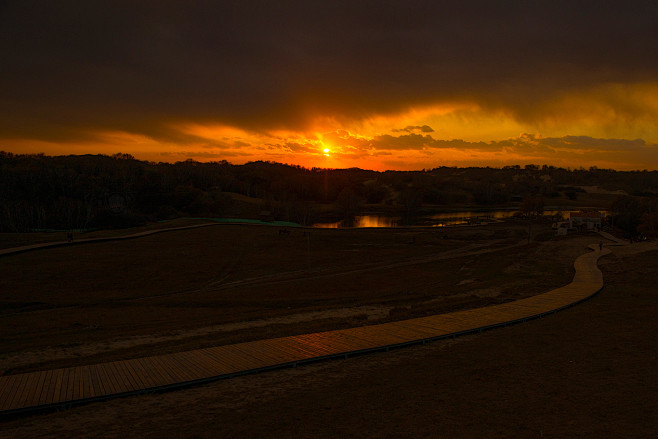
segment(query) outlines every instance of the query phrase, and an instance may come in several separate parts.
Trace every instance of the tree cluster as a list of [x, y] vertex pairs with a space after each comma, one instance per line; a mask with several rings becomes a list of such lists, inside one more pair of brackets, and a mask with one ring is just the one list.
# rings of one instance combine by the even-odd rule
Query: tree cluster
[[649, 237], [654, 237], [658, 236], [658, 198], [654, 196], [652, 197], [621, 196], [611, 205], [611, 211], [613, 215], [614, 226], [626, 232], [632, 239], [639, 234]]
[[202, 163], [191, 160], [174, 163], [156, 163], [137, 160], [129, 154], [64, 156], [22, 155], [0, 152], [0, 231], [9, 232], [39, 229], [79, 229], [124, 227], [184, 216], [199, 217], [258, 217], [259, 212], [268, 211], [276, 219], [308, 225], [319, 219], [352, 219], [364, 210], [379, 206], [411, 223], [428, 209], [443, 206], [501, 206], [513, 202], [523, 203], [529, 212], [539, 213], [539, 200], [560, 195], [578, 197], [581, 185], [595, 185], [623, 190], [635, 196], [654, 198], [658, 192], [658, 172], [621, 172], [594, 168], [572, 170], [543, 165], [512, 166], [501, 168], [460, 168], [444, 167], [420, 171], [392, 171], [380, 172], [357, 169], [313, 169], [261, 161], [236, 166], [225, 161]]

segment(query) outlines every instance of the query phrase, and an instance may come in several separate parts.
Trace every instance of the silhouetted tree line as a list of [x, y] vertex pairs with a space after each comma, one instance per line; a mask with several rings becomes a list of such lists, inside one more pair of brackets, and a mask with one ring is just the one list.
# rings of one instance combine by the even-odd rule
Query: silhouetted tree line
[[614, 226], [626, 232], [630, 238], [635, 238], [640, 234], [649, 237], [654, 237], [658, 236], [658, 197], [619, 196], [610, 209], [613, 215]]
[[[22, 155], [0, 152], [0, 231], [7, 232], [41, 229], [79, 229], [125, 227], [184, 216], [209, 217], [257, 217], [260, 211], [268, 211], [277, 219], [311, 225], [321, 215], [333, 215], [338, 219], [352, 219], [370, 205], [384, 206], [410, 223], [429, 206], [447, 206], [457, 204], [492, 206], [532, 199], [556, 197], [562, 193], [577, 199], [582, 185], [597, 185], [605, 188], [622, 189], [636, 197], [653, 198], [658, 192], [658, 172], [637, 171], [625, 172], [596, 168], [572, 170], [543, 165], [510, 166], [502, 168], [460, 168], [444, 167], [420, 171], [392, 171], [380, 172], [357, 169], [313, 169], [262, 161], [234, 165], [226, 161], [202, 163], [191, 160], [174, 163], [157, 163], [137, 160], [129, 154], [64, 156]], [[322, 204], [335, 206], [329, 210], [316, 208]], [[538, 205], [528, 206], [528, 210], [538, 211]]]

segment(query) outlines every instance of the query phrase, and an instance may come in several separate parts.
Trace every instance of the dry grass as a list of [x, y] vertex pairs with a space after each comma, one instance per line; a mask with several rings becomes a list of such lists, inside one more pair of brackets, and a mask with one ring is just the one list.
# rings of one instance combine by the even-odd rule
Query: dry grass
[[616, 252], [600, 260], [606, 286], [600, 294], [579, 305], [546, 318], [470, 336], [376, 354], [241, 377], [169, 393], [124, 398], [78, 407], [67, 411], [0, 423], [0, 436], [18, 438], [51, 437], [149, 437], [250, 438], [254, 437], [373, 438], [419, 437], [472, 438], [654, 438], [658, 412], [658, 388], [655, 381], [657, 334], [655, 327], [655, 268], [658, 263], [658, 252], [621, 256]]
[[[155, 223], [144, 226], [123, 229], [103, 230], [84, 232], [74, 232], [74, 239], [101, 238], [128, 235], [151, 230], [188, 226], [198, 224], [207, 223], [207, 221], [187, 218], [181, 218], [159, 223]], [[0, 249], [10, 248], [36, 244], [63, 241], [67, 241], [67, 231], [59, 232], [44, 232], [22, 233], [0, 233]]]
[[494, 226], [445, 230], [427, 229], [314, 230], [292, 229], [291, 235], [279, 235], [276, 227], [226, 225], [165, 233], [128, 241], [117, 241], [37, 251], [0, 259], [0, 323], [3, 336], [0, 342], [0, 369], [7, 373], [133, 357], [380, 322], [482, 306], [536, 294], [567, 283], [572, 278], [572, 263], [592, 238], [576, 237], [508, 248], [526, 233], [524, 224], [500, 224]]

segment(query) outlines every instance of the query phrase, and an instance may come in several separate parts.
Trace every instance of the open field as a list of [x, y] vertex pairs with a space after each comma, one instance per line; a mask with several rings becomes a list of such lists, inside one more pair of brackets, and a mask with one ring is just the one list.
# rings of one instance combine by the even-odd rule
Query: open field
[[[139, 227], [135, 227], [123, 229], [118, 229], [100, 230], [84, 232], [75, 232], [73, 236], [77, 239], [102, 238], [134, 234], [145, 231], [188, 226], [199, 224], [207, 223], [208, 221], [196, 219], [185, 218], [181, 218], [159, 223], [155, 223]], [[63, 231], [59, 232], [43, 232], [21, 233], [0, 233], [0, 249], [3, 249], [35, 244], [63, 241], [67, 241], [67, 232]]]
[[619, 248], [600, 262], [607, 286], [591, 300], [547, 318], [471, 336], [378, 354], [243, 377], [170, 393], [132, 397], [80, 407], [63, 412], [0, 423], [0, 432], [11, 437], [123, 437], [127, 436], [154, 437], [308, 437], [557, 437], [641, 438], [653, 436], [658, 412], [658, 388], [655, 381], [657, 335], [655, 329], [655, 267], [658, 262], [658, 251], [634, 254], [639, 245]]
[[[376, 323], [499, 303], [542, 292], [569, 282], [573, 272], [572, 263], [592, 238], [579, 236], [527, 244], [525, 224], [507, 223], [478, 228], [426, 229], [311, 230], [290, 229], [290, 234], [280, 235], [277, 227], [225, 225], [166, 233], [132, 240], [98, 243], [29, 252], [0, 259], [0, 319], [3, 335], [0, 345], [0, 370], [10, 373], [136, 357], [216, 345]], [[545, 226], [534, 226], [533, 233], [546, 236]]]

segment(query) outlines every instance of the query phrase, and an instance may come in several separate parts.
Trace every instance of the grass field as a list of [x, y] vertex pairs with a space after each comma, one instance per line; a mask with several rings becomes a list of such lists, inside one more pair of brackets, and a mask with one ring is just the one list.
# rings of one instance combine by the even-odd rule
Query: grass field
[[[657, 355], [655, 268], [658, 264], [658, 251], [635, 253], [642, 245], [618, 247], [600, 261], [606, 285], [597, 296], [579, 305], [546, 318], [483, 333], [409, 348], [231, 379], [170, 393], [139, 396], [92, 404], [67, 411], [0, 423], [0, 435], [16, 438], [51, 437], [215, 437], [238, 438], [252, 437], [383, 438], [392, 437], [485, 438], [535, 437], [540, 438], [652, 438], [658, 413], [658, 389], [655, 378]], [[597, 237], [585, 236], [507, 249], [502, 252], [465, 256], [462, 281], [451, 287], [466, 287], [486, 277], [500, 275], [495, 282], [504, 282], [506, 273], [524, 281], [526, 288], [538, 280], [530, 273], [541, 270], [549, 278], [558, 271], [551, 272], [552, 260], [570, 259], [569, 253], [560, 253], [558, 247], [582, 254], [581, 243]], [[443, 254], [475, 244], [494, 246], [486, 237], [462, 236], [436, 251]], [[417, 244], [404, 244], [409, 235], [390, 239], [410, 247]], [[446, 272], [436, 271], [437, 278], [456, 270], [456, 265]], [[499, 266], [495, 269], [477, 259], [488, 255], [487, 263]]]
[[[244, 341], [376, 323], [499, 303], [542, 292], [569, 282], [573, 272], [572, 262], [592, 239], [584, 236], [527, 243], [525, 224], [503, 223], [479, 228], [322, 230], [290, 229], [290, 234], [279, 235], [279, 228], [247, 225], [224, 225], [165, 233], [126, 241], [114, 241], [41, 250], [0, 258], [0, 319], [3, 335], [0, 344], [0, 370], [9, 373], [127, 358]], [[532, 228], [538, 236], [546, 236], [546, 226]]]
[[[204, 220], [184, 218], [158, 223], [153, 223], [148, 225], [123, 229], [98, 230], [73, 233], [75, 239], [103, 238], [110, 237], [128, 235], [151, 230], [188, 226], [198, 224], [208, 223]], [[58, 231], [52, 232], [44, 231], [42, 232], [20, 233], [0, 233], [0, 249], [18, 247], [35, 244], [63, 241], [67, 241], [67, 231]]]

